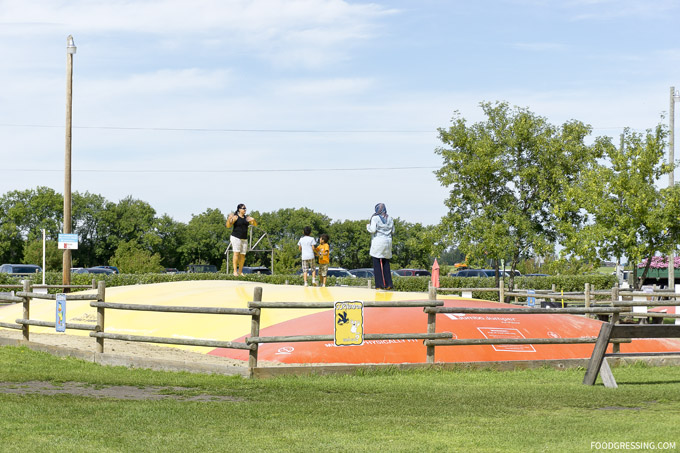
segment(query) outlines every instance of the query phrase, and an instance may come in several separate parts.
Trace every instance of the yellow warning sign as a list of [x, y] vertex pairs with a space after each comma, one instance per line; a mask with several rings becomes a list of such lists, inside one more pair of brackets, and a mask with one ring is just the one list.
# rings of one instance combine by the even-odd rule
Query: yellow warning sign
[[364, 319], [363, 310], [363, 301], [344, 301], [342, 302], [335, 302], [335, 326], [334, 330], [335, 334], [335, 345], [339, 346], [362, 345], [364, 333], [363, 324]]

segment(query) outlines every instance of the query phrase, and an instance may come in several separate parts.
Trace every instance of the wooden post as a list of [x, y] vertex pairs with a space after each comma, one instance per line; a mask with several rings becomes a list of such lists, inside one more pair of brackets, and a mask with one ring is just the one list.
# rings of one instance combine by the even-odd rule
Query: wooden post
[[[427, 318], [427, 323], [428, 321], [427, 330], [428, 333], [436, 333], [436, 313], [429, 313], [428, 311]], [[435, 346], [426, 346], [426, 362], [429, 364], [434, 364], [435, 360]], [[430, 285], [428, 289], [428, 296], [429, 300], [436, 300], [437, 296], [437, 291], [435, 287]]]
[[602, 326], [594, 347], [583, 382], [586, 385], [594, 385], [598, 374], [602, 365], [613, 327], [613, 323], [604, 323]]
[[[554, 294], [556, 291], [556, 285], [553, 283], [551, 287], [551, 292]], [[550, 301], [554, 303], [556, 300], [553, 296], [552, 298], [551, 296]]]
[[[30, 298], [26, 296], [23, 302], [23, 318], [27, 320], [30, 319]], [[22, 332], [23, 340], [29, 342], [29, 324], [22, 324]], [[25, 292], [30, 292], [30, 280], [22, 280], [23, 290]]]
[[[258, 337], [260, 328], [260, 316], [261, 318], [260, 310], [262, 309], [257, 309], [258, 313], [251, 315], [251, 337]], [[257, 366], [258, 350], [259, 345], [255, 342], [255, 348], [249, 351], [249, 364], [250, 374], [252, 378], [254, 370]], [[253, 301], [258, 302], [262, 302], [262, 287], [255, 287], [254, 292]]]
[[504, 283], [502, 279], [501, 279], [499, 283], [499, 300], [502, 304], [503, 303], [505, 302], [504, 287]]
[[[619, 287], [615, 285], [612, 289], [612, 306], [615, 306], [619, 299]], [[619, 321], [619, 313], [612, 313], [611, 318], [611, 324], [614, 325]], [[620, 343], [612, 343], [612, 349], [613, 353], [620, 353]]]
[[93, 278], [92, 281], [92, 289], [98, 289], [97, 282], [95, 278]]
[[[105, 308], [101, 307], [97, 307], [97, 325], [100, 332], [103, 332], [105, 328]], [[97, 289], [97, 302], [105, 302], [105, 281], [99, 281]], [[97, 343], [96, 350], [97, 353], [104, 353], [104, 338], [99, 338], [99, 337], [95, 339]]]
[[[591, 304], [590, 284], [591, 283], [586, 282], [585, 285], [585, 308], [590, 308]], [[586, 315], [586, 317], [590, 317], [590, 315]]]
[[372, 289], [371, 279], [369, 278], [367, 278], [367, 287], [368, 289]]

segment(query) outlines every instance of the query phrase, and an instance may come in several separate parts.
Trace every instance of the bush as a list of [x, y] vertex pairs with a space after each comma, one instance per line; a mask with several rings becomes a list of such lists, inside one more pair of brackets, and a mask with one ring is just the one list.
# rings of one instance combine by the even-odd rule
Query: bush
[[[72, 285], [91, 285], [93, 280], [104, 280], [107, 287], [124, 286], [179, 281], [216, 280], [232, 280], [278, 284], [303, 285], [302, 275], [288, 274], [267, 275], [257, 274], [249, 274], [239, 277], [224, 273], [201, 273], [179, 274], [148, 273], [144, 274], [71, 274]], [[584, 292], [585, 283], [591, 283], [591, 290], [610, 290], [615, 284], [616, 279], [614, 275], [595, 274], [587, 275], [568, 275], [541, 277], [515, 277], [515, 285], [517, 289], [550, 290], [554, 283], [556, 291], [575, 292]], [[494, 278], [440, 277], [440, 288], [495, 288]], [[427, 293], [430, 277], [393, 277], [394, 291]], [[328, 277], [326, 286], [340, 286], [367, 287], [367, 278]], [[62, 281], [62, 274], [58, 272], [46, 272], [46, 285], [60, 285]], [[20, 284], [25, 277], [11, 277], [6, 274], [0, 274], [0, 284]], [[472, 292], [475, 299], [498, 300], [498, 294], [493, 292]], [[29, 279], [35, 284], [42, 283], [42, 274], [34, 274]], [[50, 293], [59, 293], [61, 289], [51, 289]]]

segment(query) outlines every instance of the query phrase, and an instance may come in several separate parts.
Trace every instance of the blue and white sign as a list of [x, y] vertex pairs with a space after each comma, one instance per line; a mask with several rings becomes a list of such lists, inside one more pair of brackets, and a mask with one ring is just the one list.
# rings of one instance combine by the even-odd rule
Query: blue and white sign
[[56, 321], [55, 326], [57, 332], [65, 332], [66, 326], [66, 294], [56, 294]]
[[[535, 307], [536, 303], [536, 298], [532, 296], [527, 296], [527, 306], [530, 307]], [[527, 295], [531, 294], [535, 294], [535, 290], [527, 290]]]
[[79, 242], [78, 234], [58, 234], [58, 249], [78, 249], [78, 240]]

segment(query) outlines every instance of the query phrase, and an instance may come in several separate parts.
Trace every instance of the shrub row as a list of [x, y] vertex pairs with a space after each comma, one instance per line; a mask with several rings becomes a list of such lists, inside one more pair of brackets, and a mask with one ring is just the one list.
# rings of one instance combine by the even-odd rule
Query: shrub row
[[[211, 280], [233, 280], [279, 284], [303, 285], [303, 277], [299, 275], [269, 275], [251, 274], [238, 277], [223, 273], [159, 274], [152, 273], [148, 274], [118, 274], [108, 275], [72, 274], [71, 283], [75, 285], [90, 285], [93, 279], [105, 281], [107, 287], [123, 286], [180, 281]], [[573, 275], [538, 277], [515, 277], [515, 289], [550, 290], [554, 284], [556, 291], [583, 291], [586, 283], [590, 283], [592, 290], [607, 290], [612, 288], [616, 281], [613, 275], [592, 274], [588, 275]], [[495, 288], [494, 278], [440, 277], [440, 288]], [[393, 277], [394, 290], [406, 292], [427, 292], [430, 277]], [[342, 278], [328, 277], [327, 286], [346, 286], [367, 287], [367, 279], [359, 278]], [[62, 283], [62, 274], [57, 272], [48, 272], [45, 277], [46, 285], [58, 285]], [[0, 273], [0, 284], [20, 284], [21, 278]], [[472, 297], [490, 300], [498, 300], [498, 294], [491, 292], [475, 292]], [[37, 274], [29, 278], [35, 283], [42, 283], [42, 274]], [[53, 288], [50, 292], [55, 293], [61, 291]]]

